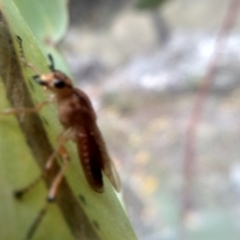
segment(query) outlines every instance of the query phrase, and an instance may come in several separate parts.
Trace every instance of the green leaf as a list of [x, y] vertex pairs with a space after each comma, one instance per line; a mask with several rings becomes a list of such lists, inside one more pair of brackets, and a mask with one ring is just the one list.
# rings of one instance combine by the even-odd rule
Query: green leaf
[[[56, 113], [56, 109], [53, 105], [49, 105], [38, 114], [27, 114], [18, 118], [18, 124], [13, 116], [1, 116], [0, 123], [0, 136], [7, 136], [0, 138], [0, 164], [1, 190], [0, 199], [1, 203], [0, 234], [0, 239], [23, 239], [29, 226], [43, 205], [47, 191], [43, 184], [33, 189], [20, 201], [16, 201], [12, 195], [12, 191], [25, 186], [40, 174], [37, 165], [43, 168], [45, 162], [56, 146], [56, 139], [61, 129]], [[66, 174], [66, 179], [61, 186], [57, 199], [59, 209], [55, 206], [50, 206], [49, 211], [36, 233], [36, 239], [72, 239], [65, 223], [59, 213], [61, 212], [74, 236], [79, 239], [97, 239], [91, 230], [91, 226], [101, 239], [108, 240], [137, 239], [126, 215], [108, 179], [104, 176], [104, 193], [100, 194], [93, 191], [89, 186], [84, 176], [78, 157], [75, 145], [69, 142], [67, 146], [71, 161]], [[12, 107], [32, 107], [38, 103], [46, 100], [46, 94], [40, 86], [33, 84], [31, 78], [35, 73], [24, 66], [20, 59], [20, 53], [16, 35], [22, 37], [25, 56], [29, 62], [38, 68], [42, 72], [49, 72], [48, 64], [31, 31], [24, 21], [19, 11], [11, 0], [0, 0], [0, 10], [3, 16], [3, 20], [0, 24], [0, 75], [2, 79], [0, 96], [1, 100], [1, 109], [6, 108], [6, 96]], [[49, 185], [59, 169], [57, 164], [46, 179], [47, 185]], [[8, 219], [8, 227], [11, 231], [4, 229], [4, 218]]]
[[67, 1], [65, 0], [40, 0], [42, 1], [34, 0], [14, 0], [14, 1], [22, 16], [25, 20], [28, 25], [38, 41], [46, 44], [50, 44], [55, 45], [53, 44], [57, 42], [64, 36], [68, 24]]
[[71, 78], [72, 76], [66, 63], [64, 58], [61, 55], [56, 48], [56, 44], [61, 40], [66, 32], [68, 24], [68, 11], [67, 0], [40, 0], [14, 0], [15, 3], [21, 15], [29, 26], [41, 49], [45, 55], [50, 54], [54, 56], [54, 60], [59, 69], [67, 73]]

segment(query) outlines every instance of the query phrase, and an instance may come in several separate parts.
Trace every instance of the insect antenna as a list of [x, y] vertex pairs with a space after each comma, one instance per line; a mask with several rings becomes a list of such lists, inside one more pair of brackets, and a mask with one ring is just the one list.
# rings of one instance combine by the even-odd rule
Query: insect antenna
[[52, 72], [56, 71], [54, 66], [54, 62], [53, 58], [51, 54], [48, 54], [48, 56], [50, 63], [49, 67]]
[[24, 62], [25, 66], [29, 67], [31, 69], [36, 72], [36, 73], [41, 74], [41, 73], [37, 68], [27, 61], [25, 56], [23, 48], [22, 41], [21, 36], [20, 38], [17, 34], [16, 37], [19, 45], [20, 51], [19, 51], [20, 53], [20, 57], [23, 62]]

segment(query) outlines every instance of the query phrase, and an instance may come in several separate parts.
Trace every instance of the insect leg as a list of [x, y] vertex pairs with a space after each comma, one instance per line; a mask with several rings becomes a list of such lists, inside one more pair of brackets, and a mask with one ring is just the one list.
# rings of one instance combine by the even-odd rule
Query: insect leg
[[42, 209], [39, 212], [36, 218], [33, 222], [26, 236], [25, 240], [31, 240], [38, 227], [47, 211], [49, 204], [50, 203], [46, 202]]
[[[51, 168], [58, 155], [60, 155], [64, 161], [65, 162], [66, 162], [70, 159], [69, 158], [67, 151], [63, 145], [64, 143], [62, 137], [63, 133], [59, 135], [58, 140], [59, 143], [57, 148], [52, 154], [47, 161], [43, 170], [42, 171], [42, 172], [35, 180], [25, 187], [19, 190], [15, 190], [14, 194], [16, 198], [21, 198], [21, 197], [32, 189], [33, 189], [35, 185], [40, 182], [40, 181], [47, 173]], [[65, 139], [65, 142], [69, 140], [67, 139]]]
[[14, 114], [31, 113], [36, 113], [40, 111], [44, 106], [52, 102], [52, 100], [47, 100], [49, 101], [44, 101], [38, 104], [33, 108], [23, 108], [25, 107], [18, 108], [6, 109], [1, 112], [0, 115], [9, 115]]
[[19, 190], [16, 190], [14, 193], [15, 197], [19, 199], [26, 193], [30, 191], [32, 189], [38, 184], [36, 183], [39, 183], [43, 176], [43, 174], [41, 174], [41, 175], [28, 185], [25, 187]]
[[64, 162], [59, 172], [53, 181], [49, 190], [47, 198], [47, 201], [52, 202], [54, 201], [58, 190], [61, 182], [64, 176], [64, 174], [66, 171], [69, 161], [68, 160], [70, 159], [64, 159]]
[[33, 222], [27, 234], [26, 239], [27, 240], [33, 239], [32, 238], [42, 220], [47, 211], [49, 204], [49, 203], [53, 203], [55, 200], [55, 198], [61, 182], [63, 178], [68, 165], [68, 158], [64, 158], [64, 162], [60, 170], [57, 175], [54, 179], [49, 190], [47, 197], [46, 202], [42, 209], [39, 212], [37, 216]]
[[[46, 105], [52, 102], [54, 100], [52, 99], [51, 99], [47, 101], [44, 101], [38, 104], [33, 108], [23, 108], [25, 107], [20, 108], [6, 109], [2, 112], [1, 111], [0, 116], [3, 115], [21, 114], [30, 113], [34, 113], [38, 112]], [[16, 190], [14, 193], [14, 194], [16, 198], [20, 198], [26, 193], [30, 190], [41, 180], [45, 173], [45, 171], [43, 171], [41, 175], [30, 184], [27, 186], [19, 190]]]
[[67, 135], [70, 133], [65, 130], [61, 133], [60, 133], [57, 139], [58, 143], [58, 147], [57, 148], [52, 154], [47, 161], [45, 165], [45, 171], [47, 171], [51, 168], [53, 164], [56, 159], [56, 158], [59, 154], [63, 159], [69, 159], [69, 157], [66, 148], [64, 147], [64, 143], [68, 141], [71, 138]]
[[46, 174], [49, 169], [51, 169], [53, 163], [57, 156], [59, 155], [61, 156], [63, 160], [63, 164], [60, 169], [57, 175], [54, 179], [49, 189], [45, 205], [43, 207], [39, 212], [37, 216], [33, 222], [27, 234], [26, 239], [27, 240], [33, 239], [32, 238], [48, 209], [49, 203], [53, 203], [54, 201], [60, 185], [63, 178], [69, 162], [69, 157], [67, 151], [63, 145], [65, 142], [69, 140], [68, 138], [64, 138], [64, 131], [58, 138], [59, 143], [57, 148], [54, 152], [50, 157], [46, 163], [45, 168], [43, 171], [43, 173], [40, 177], [40, 178]]
[[54, 201], [58, 189], [63, 178], [69, 162], [69, 156], [65, 147], [64, 146], [65, 143], [70, 139], [71, 139], [71, 132], [64, 130], [58, 137], [58, 147], [57, 149], [52, 155], [47, 162], [45, 166], [45, 169], [46, 171], [50, 169], [57, 155], [59, 155], [62, 157], [63, 161], [63, 163], [60, 170], [57, 175], [53, 181], [49, 190], [47, 200], [50, 202]]

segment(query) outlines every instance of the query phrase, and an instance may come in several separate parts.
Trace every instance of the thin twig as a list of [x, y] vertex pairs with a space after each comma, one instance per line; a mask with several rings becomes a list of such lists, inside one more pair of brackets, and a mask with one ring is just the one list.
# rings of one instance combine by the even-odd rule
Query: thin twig
[[[218, 35], [216, 39], [215, 47], [207, 68], [206, 73], [201, 82], [201, 84], [197, 92], [197, 96], [192, 109], [187, 126], [186, 131], [184, 154], [183, 171], [184, 185], [182, 191], [182, 217], [181, 215], [183, 225], [184, 227], [184, 221], [186, 218], [187, 214], [192, 207], [192, 185], [193, 179], [195, 175], [196, 165], [196, 137], [198, 125], [201, 119], [202, 114], [205, 101], [210, 87], [213, 81], [213, 78], [216, 72], [218, 59], [220, 59], [221, 51], [225, 46], [229, 36], [230, 32], [234, 26], [239, 12], [240, 0], [230, 0], [228, 8], [224, 19]], [[186, 239], [185, 237], [182, 239]]]

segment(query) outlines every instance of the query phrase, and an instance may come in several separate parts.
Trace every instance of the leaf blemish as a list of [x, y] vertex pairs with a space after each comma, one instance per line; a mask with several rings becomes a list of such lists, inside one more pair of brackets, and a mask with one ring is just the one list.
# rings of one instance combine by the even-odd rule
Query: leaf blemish
[[33, 85], [32, 81], [33, 80], [29, 81], [29, 83], [31, 90], [35, 91], [34, 85]]
[[98, 230], [100, 230], [100, 227], [97, 221], [94, 220], [93, 223], [94, 227]]
[[49, 126], [49, 123], [45, 117], [42, 117], [42, 119], [43, 123]]
[[84, 205], [88, 205], [86, 203], [86, 200], [84, 196], [80, 194], [79, 197], [79, 198]]

